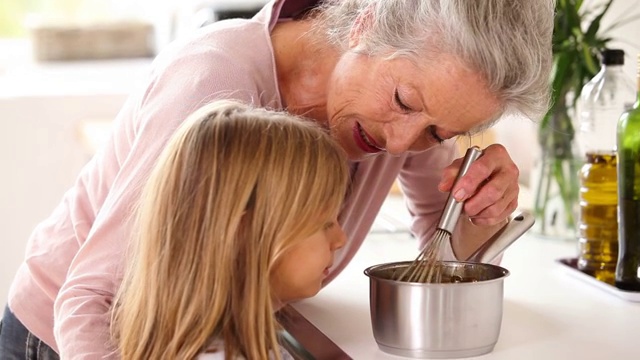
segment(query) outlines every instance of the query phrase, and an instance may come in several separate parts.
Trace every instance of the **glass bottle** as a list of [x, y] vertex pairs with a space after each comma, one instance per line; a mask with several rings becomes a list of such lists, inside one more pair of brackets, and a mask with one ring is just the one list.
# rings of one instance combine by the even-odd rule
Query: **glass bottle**
[[619, 289], [640, 291], [640, 55], [638, 61], [638, 85], [637, 100], [632, 109], [622, 115], [619, 119], [617, 127], [617, 147], [618, 163], [617, 167], [618, 187], [619, 255], [616, 269], [615, 284]]
[[580, 209], [578, 227], [579, 252], [578, 257], [578, 268], [599, 280], [613, 285], [618, 255], [617, 193], [616, 156], [614, 151], [600, 151], [596, 152], [588, 152], [579, 174], [580, 185], [579, 200]]
[[616, 123], [622, 113], [631, 108], [635, 99], [635, 86], [632, 79], [625, 74], [623, 68], [625, 51], [618, 49], [606, 49], [601, 52], [601, 69], [582, 89], [578, 105], [579, 119], [576, 136], [579, 152], [584, 156], [587, 152], [600, 150], [611, 151], [616, 148]]

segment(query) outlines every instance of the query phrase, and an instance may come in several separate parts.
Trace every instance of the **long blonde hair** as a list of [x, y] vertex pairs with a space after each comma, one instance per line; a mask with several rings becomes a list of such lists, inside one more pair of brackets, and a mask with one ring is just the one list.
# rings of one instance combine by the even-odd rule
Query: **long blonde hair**
[[[189, 117], [172, 138], [158, 161], [142, 194], [123, 282], [115, 300], [112, 316], [112, 335], [123, 359], [192, 359], [204, 350], [213, 338], [223, 339], [226, 359], [241, 356], [251, 359], [267, 359], [271, 349], [276, 349], [278, 324], [274, 318], [274, 302], [269, 283], [271, 269], [278, 260], [295, 242], [317, 232], [326, 221], [338, 212], [345, 194], [348, 180], [347, 161], [342, 151], [324, 130], [311, 122], [282, 113], [256, 109], [230, 101], [220, 101], [204, 107]], [[279, 352], [271, 354], [279, 359]]]

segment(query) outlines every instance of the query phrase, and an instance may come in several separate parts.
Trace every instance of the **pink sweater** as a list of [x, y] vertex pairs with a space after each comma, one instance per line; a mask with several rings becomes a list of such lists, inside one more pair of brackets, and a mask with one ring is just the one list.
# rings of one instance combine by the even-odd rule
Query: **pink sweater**
[[[115, 120], [113, 132], [105, 145], [82, 170], [72, 188], [68, 190], [53, 213], [36, 227], [28, 242], [25, 261], [21, 266], [10, 290], [9, 307], [29, 330], [67, 359], [88, 358], [94, 359], [109, 355], [109, 308], [121, 278], [124, 254], [130, 230], [129, 219], [141, 188], [162, 148], [179, 124], [199, 106], [218, 98], [235, 98], [258, 106], [282, 109], [269, 34], [278, 18], [283, 1], [276, 0], [266, 5], [254, 19], [219, 22], [202, 30], [189, 39], [173, 43], [155, 59], [145, 86], [133, 92]], [[407, 198], [407, 204], [414, 217], [412, 229], [416, 236], [424, 242], [430, 235], [447, 196], [436, 189], [443, 167], [450, 164], [456, 154], [454, 145], [450, 142], [423, 153], [396, 157], [383, 154], [359, 163], [354, 178], [354, 184], [339, 219], [349, 239], [348, 243], [337, 255], [331, 280], [345, 267], [363, 242], [394, 180], [399, 177]], [[290, 0], [285, 8], [295, 8]]]

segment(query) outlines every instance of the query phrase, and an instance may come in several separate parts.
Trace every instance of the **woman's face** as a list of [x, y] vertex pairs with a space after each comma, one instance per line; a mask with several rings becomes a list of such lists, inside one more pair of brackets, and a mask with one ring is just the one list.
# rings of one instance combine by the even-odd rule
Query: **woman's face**
[[420, 152], [457, 135], [467, 134], [496, 118], [500, 108], [499, 100], [489, 92], [481, 78], [475, 73], [464, 67], [451, 56], [442, 55], [419, 66], [405, 58], [385, 59], [348, 52], [340, 58], [330, 80], [327, 105], [328, 123], [331, 133], [346, 151], [351, 160], [359, 160], [383, 152], [398, 155], [408, 152]]
[[311, 297], [318, 293], [322, 287], [322, 283], [328, 274], [329, 269], [333, 263], [335, 251], [344, 246], [346, 242], [346, 236], [335, 218], [323, 225], [322, 229], [308, 237], [299, 241], [290, 249], [286, 252], [275, 266], [272, 273], [272, 288], [277, 301], [282, 304], [295, 300]]

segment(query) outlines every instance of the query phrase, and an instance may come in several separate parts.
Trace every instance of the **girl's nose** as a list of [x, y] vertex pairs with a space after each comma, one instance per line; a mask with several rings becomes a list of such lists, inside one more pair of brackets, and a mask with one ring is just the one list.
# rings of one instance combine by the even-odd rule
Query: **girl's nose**
[[332, 250], [337, 250], [341, 248], [346, 244], [347, 238], [345, 233], [342, 227], [339, 224], [332, 229], [333, 230], [334, 230], [331, 236], [332, 241], [331, 246], [332, 246]]

